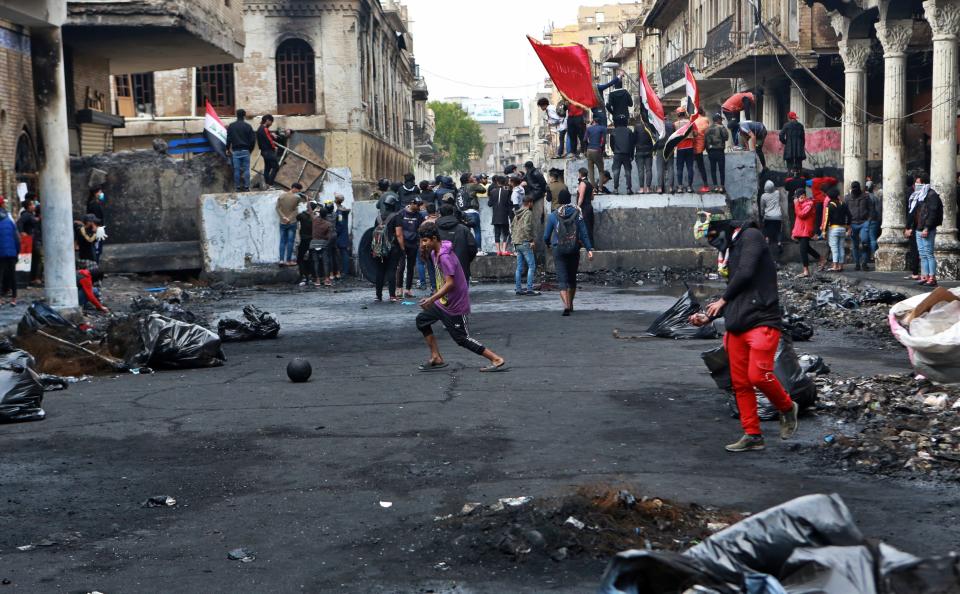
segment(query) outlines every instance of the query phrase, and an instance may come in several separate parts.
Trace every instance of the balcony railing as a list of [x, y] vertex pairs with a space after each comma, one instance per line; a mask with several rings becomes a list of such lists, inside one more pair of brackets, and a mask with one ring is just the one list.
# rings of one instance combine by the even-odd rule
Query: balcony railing
[[703, 62], [703, 49], [698, 48], [673, 60], [664, 66], [661, 70], [661, 78], [664, 89], [665, 89], [684, 78], [684, 65], [689, 64], [693, 70], [698, 70], [702, 68]]
[[[735, 30], [738, 25], [731, 15], [722, 21], [707, 33], [704, 51], [704, 68], [708, 71], [719, 65], [741, 50], [750, 46], [764, 46], [768, 45], [763, 35], [758, 29], [750, 30]], [[765, 21], [765, 25], [771, 30], [778, 31], [780, 22], [779, 17], [774, 17]]]

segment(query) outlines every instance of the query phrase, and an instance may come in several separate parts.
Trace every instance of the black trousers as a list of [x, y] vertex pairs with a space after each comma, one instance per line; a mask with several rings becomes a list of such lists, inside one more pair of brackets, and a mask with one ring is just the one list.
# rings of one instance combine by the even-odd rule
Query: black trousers
[[613, 157], [612, 168], [612, 174], [614, 182], [614, 188], [615, 192], [619, 189], [621, 167], [626, 175], [626, 185], [628, 193], [632, 193], [632, 176], [633, 154], [623, 154], [615, 153]]
[[710, 162], [710, 171], [713, 185], [725, 186], [725, 153], [723, 149], [708, 149], [708, 155]]
[[32, 282], [42, 280], [43, 270], [43, 247], [42, 242], [36, 240], [36, 236], [34, 236], [33, 250], [32, 254], [30, 272], [30, 281]]
[[6, 294], [9, 290], [11, 299], [17, 299], [16, 270], [17, 257], [4, 257], [0, 259], [0, 294]]
[[388, 284], [390, 298], [396, 296], [397, 281], [396, 272], [399, 262], [401, 261], [402, 253], [398, 246], [394, 244], [386, 259], [380, 259], [376, 258], [373, 260], [377, 267], [375, 283], [377, 299], [382, 299], [383, 290], [385, 283]]
[[811, 238], [807, 237], [798, 238], [800, 252], [801, 262], [804, 267], [808, 267], [810, 262], [809, 257], [813, 256], [818, 262], [821, 258], [821, 254], [810, 245]]
[[915, 236], [916, 231], [909, 238], [908, 245], [907, 264], [909, 269], [913, 275], [917, 276], [921, 273], [919, 254]]
[[435, 303], [430, 308], [421, 311], [416, 318], [416, 325], [424, 337], [432, 335], [432, 325], [438, 321], [442, 323], [450, 336], [458, 345], [480, 356], [484, 352], [485, 348], [480, 342], [470, 336], [467, 321], [467, 315], [452, 315], [440, 309]]
[[703, 152], [697, 153], [695, 151], [694, 157], [694, 161], [696, 165], [702, 181], [700, 185], [705, 186], [709, 183], [708, 182]]
[[265, 151], [261, 153], [264, 161], [264, 180], [267, 185], [273, 185], [279, 169], [279, 164], [276, 152], [272, 151]]
[[297, 261], [300, 274], [304, 278], [310, 278], [312, 271], [311, 262], [309, 258], [309, 245], [312, 238], [301, 236], [297, 247]]
[[591, 205], [585, 206], [582, 210], [582, 215], [587, 228], [588, 234], [591, 244], [595, 246], [594, 231], [594, 222], [595, 218], [594, 214], [594, 210], [591, 203]]
[[567, 130], [562, 130], [558, 132], [559, 138], [559, 144], [557, 152], [557, 157], [563, 157], [566, 153], [566, 146], [565, 146]]
[[405, 289], [408, 291], [412, 288], [414, 277], [417, 271], [416, 268], [417, 254], [419, 246], [416, 242], [406, 244], [404, 254], [404, 273], [403, 271]]
[[586, 130], [583, 116], [568, 116], [568, 134], [570, 141], [570, 152], [576, 154], [585, 151], [584, 141], [584, 137]]

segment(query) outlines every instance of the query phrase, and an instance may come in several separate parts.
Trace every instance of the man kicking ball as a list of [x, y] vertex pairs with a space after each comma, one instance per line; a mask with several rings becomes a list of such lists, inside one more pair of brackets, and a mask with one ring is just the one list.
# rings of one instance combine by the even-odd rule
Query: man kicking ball
[[442, 323], [452, 338], [458, 345], [490, 360], [490, 365], [480, 368], [481, 372], [495, 372], [506, 370], [505, 360], [469, 335], [467, 317], [470, 312], [469, 289], [464, 273], [450, 241], [442, 241], [437, 227], [433, 221], [426, 221], [419, 228], [421, 254], [429, 254], [435, 269], [435, 290], [430, 296], [420, 300], [419, 305], [424, 310], [417, 315], [416, 323], [430, 350], [430, 359], [419, 366], [420, 371], [431, 371], [444, 368], [448, 365], [442, 358], [431, 325], [438, 321]]

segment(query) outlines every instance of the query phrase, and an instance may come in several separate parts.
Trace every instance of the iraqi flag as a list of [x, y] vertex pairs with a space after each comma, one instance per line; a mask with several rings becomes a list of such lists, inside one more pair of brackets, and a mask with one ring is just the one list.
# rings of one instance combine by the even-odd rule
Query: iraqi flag
[[527, 37], [561, 96], [571, 103], [585, 109], [594, 108], [598, 104], [594, 85], [593, 63], [589, 50], [579, 44], [547, 45], [536, 40], [528, 35]]
[[684, 102], [685, 110], [693, 121], [699, 114], [698, 109], [700, 104], [700, 100], [698, 86], [695, 78], [688, 64], [684, 64], [685, 84], [686, 95]]
[[664, 159], [668, 159], [672, 158], [676, 147], [684, 140], [690, 136], [695, 129], [695, 125], [693, 120], [692, 120], [675, 131], [667, 140], [664, 147], [663, 152]]
[[665, 135], [665, 116], [662, 104], [659, 98], [654, 91], [641, 64], [640, 67], [640, 81], [641, 85], [640, 94], [642, 109], [640, 116], [646, 125], [645, 129], [649, 134], [651, 130], [656, 132], [657, 136], [654, 138], [651, 133], [651, 141], [655, 142]]
[[221, 157], [226, 158], [227, 134], [226, 128], [220, 119], [210, 102], [206, 99], [206, 109], [204, 123], [203, 134], [215, 152], [218, 153]]

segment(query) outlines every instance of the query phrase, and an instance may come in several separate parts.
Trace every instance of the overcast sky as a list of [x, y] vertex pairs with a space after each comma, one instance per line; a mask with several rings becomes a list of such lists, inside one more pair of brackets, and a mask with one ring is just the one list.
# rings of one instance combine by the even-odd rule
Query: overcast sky
[[603, 5], [603, 0], [551, 0], [547, 2], [523, 0], [402, 0], [409, 8], [415, 56], [427, 83], [431, 100], [441, 100], [447, 97], [462, 96], [477, 98], [487, 97], [530, 98], [541, 86], [546, 73], [526, 38], [527, 33], [540, 41], [551, 22], [557, 27], [576, 23], [577, 7]]

